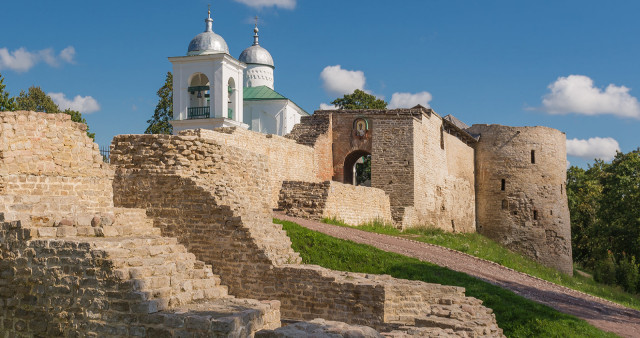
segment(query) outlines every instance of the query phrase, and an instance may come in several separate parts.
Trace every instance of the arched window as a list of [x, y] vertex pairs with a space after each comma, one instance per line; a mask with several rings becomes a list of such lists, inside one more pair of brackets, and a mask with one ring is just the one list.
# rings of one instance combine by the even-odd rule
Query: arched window
[[228, 112], [227, 117], [230, 119], [234, 119], [235, 113], [234, 109], [237, 101], [237, 91], [235, 88], [235, 83], [233, 79], [234, 78], [229, 78], [228, 83]]
[[189, 92], [189, 103], [187, 119], [210, 118], [210, 84], [207, 76], [201, 73], [194, 73], [191, 77], [189, 81], [188, 94]]

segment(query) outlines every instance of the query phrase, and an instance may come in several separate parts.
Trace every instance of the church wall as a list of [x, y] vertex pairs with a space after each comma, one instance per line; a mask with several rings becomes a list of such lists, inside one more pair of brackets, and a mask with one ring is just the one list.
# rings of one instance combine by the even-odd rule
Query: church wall
[[449, 134], [442, 132], [442, 119], [435, 114], [422, 115], [421, 120], [414, 120], [415, 195], [413, 219], [406, 219], [404, 226], [416, 226], [420, 225], [433, 226], [449, 231], [460, 232], [475, 232], [475, 201], [473, 179], [473, 149]]
[[[196, 136], [221, 142], [225, 145], [246, 149], [266, 157], [269, 183], [268, 192], [268, 200], [270, 208], [276, 208], [278, 201], [278, 197], [283, 181], [288, 180], [296, 180], [313, 182], [318, 181], [318, 172], [314, 150], [310, 147], [298, 144], [294, 141], [275, 135], [268, 135], [237, 128], [218, 128], [214, 130], [201, 129], [182, 131], [180, 135]], [[245, 165], [253, 165], [248, 160]]]
[[511, 127], [496, 125], [474, 125], [468, 130], [474, 134], [480, 134], [480, 140], [476, 146], [476, 182], [478, 231], [512, 249], [528, 256], [545, 265], [554, 267], [568, 274], [572, 274], [570, 222], [565, 186], [566, 176], [566, 139], [565, 134], [557, 130], [545, 127]]
[[19, 111], [0, 113], [0, 201], [0, 212], [5, 212], [7, 219], [20, 220], [27, 224], [46, 225], [64, 217], [73, 218], [81, 214], [106, 212], [113, 204], [111, 182], [114, 173], [102, 159], [98, 147], [86, 134], [86, 124], [72, 122], [67, 114], [51, 114]]

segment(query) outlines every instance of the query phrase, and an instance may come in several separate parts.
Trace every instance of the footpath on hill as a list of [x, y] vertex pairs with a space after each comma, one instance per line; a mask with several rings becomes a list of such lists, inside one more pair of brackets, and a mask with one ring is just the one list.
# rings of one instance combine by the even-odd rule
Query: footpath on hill
[[640, 337], [640, 312], [609, 301], [574, 290], [507, 268], [496, 263], [481, 259], [458, 251], [435, 245], [398, 237], [373, 233], [351, 228], [341, 227], [310, 220], [288, 216], [280, 212], [274, 212], [274, 217], [284, 220], [294, 222], [306, 228], [338, 238], [369, 245], [385, 251], [392, 252], [415, 258], [467, 274], [512, 291], [521, 296], [553, 308], [564, 313], [576, 316], [605, 331], [609, 331], [624, 337]]

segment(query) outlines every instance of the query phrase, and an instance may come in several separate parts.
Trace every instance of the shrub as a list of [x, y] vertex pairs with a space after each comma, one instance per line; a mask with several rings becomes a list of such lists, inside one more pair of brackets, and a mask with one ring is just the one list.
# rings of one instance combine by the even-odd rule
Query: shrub
[[612, 285], [616, 283], [616, 265], [615, 260], [612, 253], [610, 251], [606, 258], [599, 261], [595, 264], [594, 271], [594, 280], [605, 284]]
[[637, 289], [638, 284], [640, 277], [638, 266], [636, 263], [635, 256], [628, 256], [623, 253], [622, 258], [619, 260], [616, 272], [617, 283], [622, 286], [624, 290], [631, 293], [635, 293]]

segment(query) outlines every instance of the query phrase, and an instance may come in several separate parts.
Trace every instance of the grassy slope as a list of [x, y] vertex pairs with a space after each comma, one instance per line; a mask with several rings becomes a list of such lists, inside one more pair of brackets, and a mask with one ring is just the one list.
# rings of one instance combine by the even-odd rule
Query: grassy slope
[[305, 263], [320, 265], [324, 267], [337, 270], [379, 274], [388, 274], [394, 277], [443, 284], [466, 287], [466, 294], [483, 300], [485, 305], [493, 309], [499, 325], [508, 337], [615, 337], [615, 335], [604, 332], [575, 317], [564, 314], [546, 306], [530, 301], [511, 292], [461, 273], [397, 254], [385, 252], [369, 246], [338, 239], [303, 228], [292, 222], [273, 220], [282, 225], [292, 241], [294, 250], [300, 253]]
[[[466, 253], [484, 259], [495, 262], [518, 271], [526, 273], [551, 282], [606, 299], [633, 308], [640, 310], [640, 296], [625, 292], [620, 288], [597, 283], [591, 278], [581, 276], [576, 273], [573, 277], [560, 273], [556, 270], [542, 265], [521, 255], [508, 250], [494, 241], [477, 233], [455, 234], [432, 228], [418, 228], [408, 229], [403, 232], [392, 227], [379, 224], [370, 224], [353, 228], [367, 231], [397, 236], [407, 237], [419, 241], [439, 245]], [[338, 221], [325, 219], [326, 223], [342, 226], [349, 226]]]

